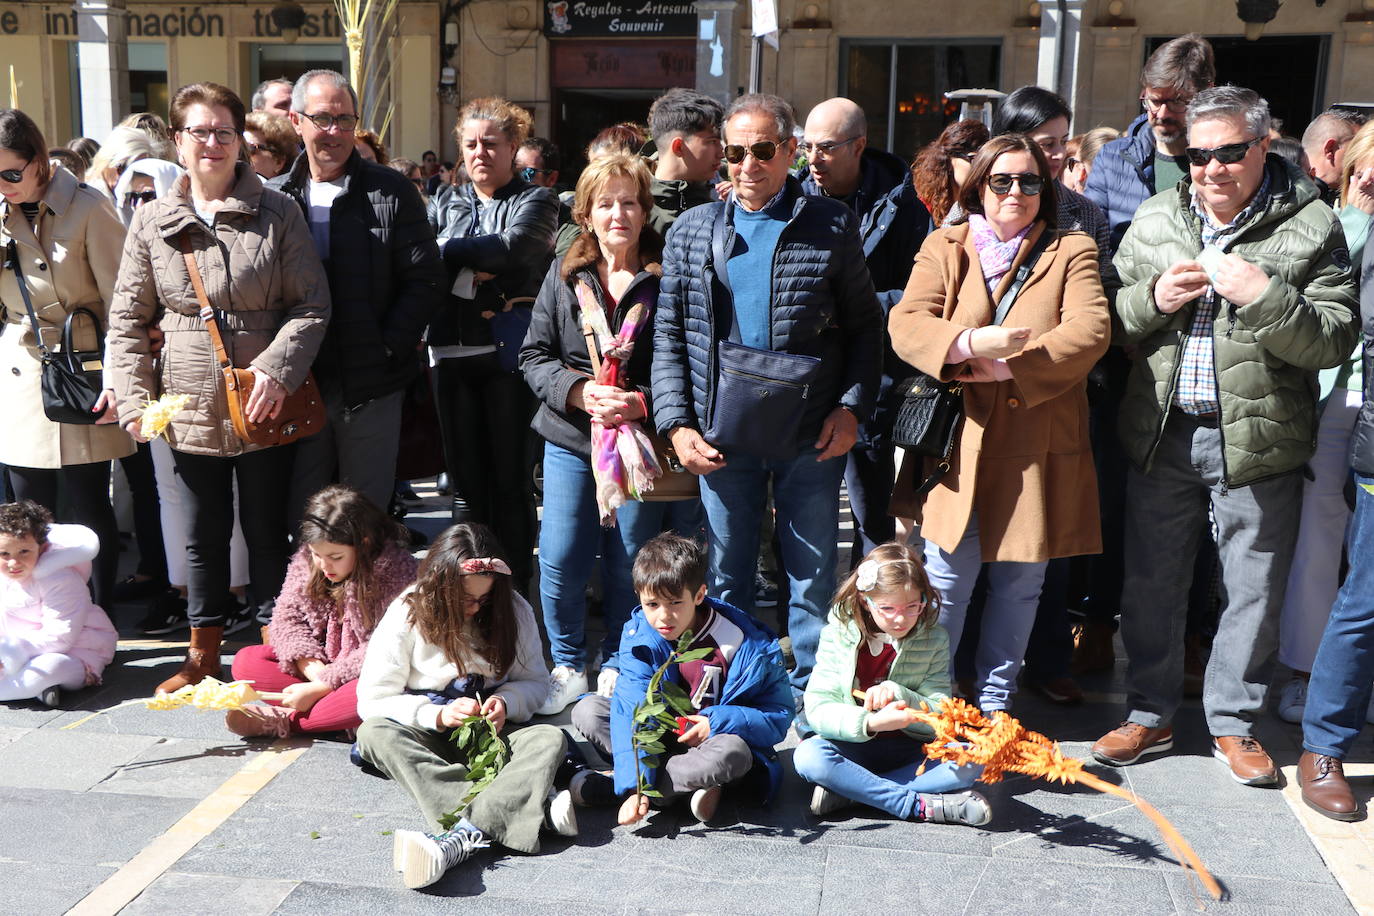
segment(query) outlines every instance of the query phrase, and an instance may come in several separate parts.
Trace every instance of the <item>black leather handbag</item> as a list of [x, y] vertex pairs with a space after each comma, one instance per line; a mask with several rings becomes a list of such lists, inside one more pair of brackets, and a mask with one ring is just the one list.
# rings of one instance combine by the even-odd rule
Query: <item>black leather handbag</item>
[[[921, 495], [931, 490], [950, 469], [964, 413], [962, 393], [964, 384], [959, 381], [943, 382], [923, 372], [918, 373], [898, 384], [897, 393], [901, 400], [894, 420], [893, 439], [896, 445], [919, 456], [939, 459], [935, 469], [916, 489], [916, 495]], [[991, 327], [1001, 324], [1054, 232], [1046, 226], [999, 301]]]
[[97, 316], [89, 309], [77, 308], [68, 314], [63, 327], [61, 351], [54, 353], [43, 342], [40, 327], [20, 264], [16, 243], [11, 239], [7, 251], [9, 264], [13, 271], [28, 314], [41, 356], [41, 396], [44, 412], [48, 419], [60, 423], [86, 425], [94, 424], [100, 416], [93, 411], [103, 388], [103, 354], [100, 350], [80, 351], [74, 348], [73, 325], [78, 316], [86, 316], [94, 329], [97, 342], [104, 339], [103, 329]]

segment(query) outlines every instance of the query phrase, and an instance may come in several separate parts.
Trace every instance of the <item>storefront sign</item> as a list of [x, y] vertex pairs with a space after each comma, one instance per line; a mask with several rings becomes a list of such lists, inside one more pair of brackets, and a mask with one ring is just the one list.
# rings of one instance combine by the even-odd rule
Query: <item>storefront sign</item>
[[697, 28], [695, 3], [670, 0], [589, 0], [545, 0], [544, 35], [554, 38], [614, 37], [695, 37]]
[[694, 86], [696, 57], [694, 40], [671, 40], [659, 42], [558, 42], [551, 45], [551, 85], [561, 88], [644, 88], [661, 89], [674, 86]]
[[[192, 37], [223, 38], [230, 35], [258, 38], [278, 38], [282, 34], [270, 17], [271, 6], [227, 8], [218, 4], [213, 6], [191, 5], [169, 6], [142, 5], [130, 7], [124, 14], [129, 39]], [[35, 33], [57, 37], [76, 37], [78, 33], [78, 15], [74, 8], [52, 6], [31, 12], [7, 10], [0, 14], [0, 34], [10, 35]], [[300, 30], [303, 38], [341, 38], [343, 28], [333, 6], [306, 7], [306, 18]]]

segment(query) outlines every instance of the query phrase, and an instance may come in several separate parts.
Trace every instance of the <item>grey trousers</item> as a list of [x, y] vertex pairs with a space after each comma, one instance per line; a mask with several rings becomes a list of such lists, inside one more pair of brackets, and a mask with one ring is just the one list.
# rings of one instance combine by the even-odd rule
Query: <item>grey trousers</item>
[[1185, 623], [1194, 559], [1210, 507], [1216, 531], [1222, 582], [1222, 609], [1204, 682], [1203, 704], [1209, 729], [1213, 736], [1247, 736], [1263, 707], [1277, 646], [1279, 617], [1295, 545], [1301, 508], [1302, 476], [1297, 470], [1231, 490], [1223, 486], [1222, 438], [1215, 419], [1195, 418], [1174, 410], [1169, 416], [1149, 473], [1129, 469], [1125, 519], [1125, 573], [1120, 631], [1127, 655], [1128, 720], [1152, 728], [1170, 724], [1182, 699]]
[[290, 497], [289, 522], [294, 532], [301, 517], [305, 503], [318, 491], [336, 480], [360, 491], [385, 512], [394, 490], [404, 392], [399, 391], [370, 401], [353, 410], [345, 410], [338, 398], [325, 394], [328, 422], [323, 431], [298, 441]]
[[[735, 735], [712, 735], [695, 748], [689, 748], [669, 742], [665, 761], [659, 769], [654, 786], [667, 799], [690, 793], [698, 789], [729, 785], [747, 775], [754, 763], [752, 750], [743, 739]], [[572, 723], [607, 760], [612, 759], [610, 724], [610, 699], [591, 694], [577, 703], [572, 714]]]
[[[489, 837], [508, 848], [525, 853], [539, 852], [539, 834], [544, 816], [544, 806], [556, 771], [566, 752], [566, 734], [556, 726], [540, 724], [503, 732], [511, 750], [511, 757], [492, 782], [472, 801], [463, 815]], [[441, 816], [454, 812], [471, 789], [466, 766], [446, 733], [403, 725], [387, 718], [376, 717], [365, 720], [357, 731], [357, 746], [362, 758], [400, 785], [417, 803], [430, 827], [437, 832]]]

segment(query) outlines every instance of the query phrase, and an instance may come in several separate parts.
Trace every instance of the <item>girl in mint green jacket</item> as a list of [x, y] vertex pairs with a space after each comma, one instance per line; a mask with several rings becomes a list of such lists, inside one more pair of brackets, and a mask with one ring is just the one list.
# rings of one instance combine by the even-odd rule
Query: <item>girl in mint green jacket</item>
[[793, 755], [797, 774], [815, 785], [810, 808], [818, 817], [856, 800], [903, 819], [982, 826], [991, 820], [991, 807], [983, 796], [970, 790], [982, 767], [933, 763], [917, 774], [926, 759], [921, 745], [933, 735], [925, 725], [911, 724], [906, 709], [928, 701], [932, 707], [949, 694], [949, 654], [947, 633], [937, 623], [941, 599], [930, 584], [919, 555], [904, 544], [888, 543], [874, 549], [842, 584], [833, 601], [830, 621], [822, 631], [816, 661], [805, 694], [805, 715], [816, 734], [802, 742]]

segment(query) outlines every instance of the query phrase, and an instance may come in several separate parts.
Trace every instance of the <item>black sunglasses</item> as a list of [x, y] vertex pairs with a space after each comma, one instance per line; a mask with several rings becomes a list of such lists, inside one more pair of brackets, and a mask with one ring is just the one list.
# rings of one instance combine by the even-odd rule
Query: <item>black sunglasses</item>
[[1221, 164], [1233, 164], [1239, 162], [1247, 155], [1250, 148], [1260, 143], [1263, 138], [1257, 137], [1248, 141], [1229, 144], [1213, 148], [1199, 148], [1189, 147], [1185, 150], [1191, 166], [1205, 167], [1213, 157]]
[[779, 148], [780, 144], [773, 141], [766, 140], [754, 143], [747, 147], [739, 144], [729, 144], [724, 147], [724, 157], [729, 164], [738, 164], [744, 161], [746, 155], [752, 155], [756, 160], [761, 162], [773, 159]]
[[147, 190], [143, 191], [128, 192], [127, 200], [136, 206], [146, 203], [149, 203], [156, 199], [157, 195], [155, 190]]
[[1014, 183], [1018, 185], [1022, 194], [1029, 196], [1035, 196], [1041, 193], [1044, 181], [1040, 175], [1033, 173], [996, 173], [989, 176], [988, 181], [988, 186], [995, 194], [1002, 195], [1009, 194]]
[[10, 184], [16, 184], [21, 182], [25, 171], [32, 162], [31, 160], [19, 169], [12, 169], [0, 170], [0, 180]]

